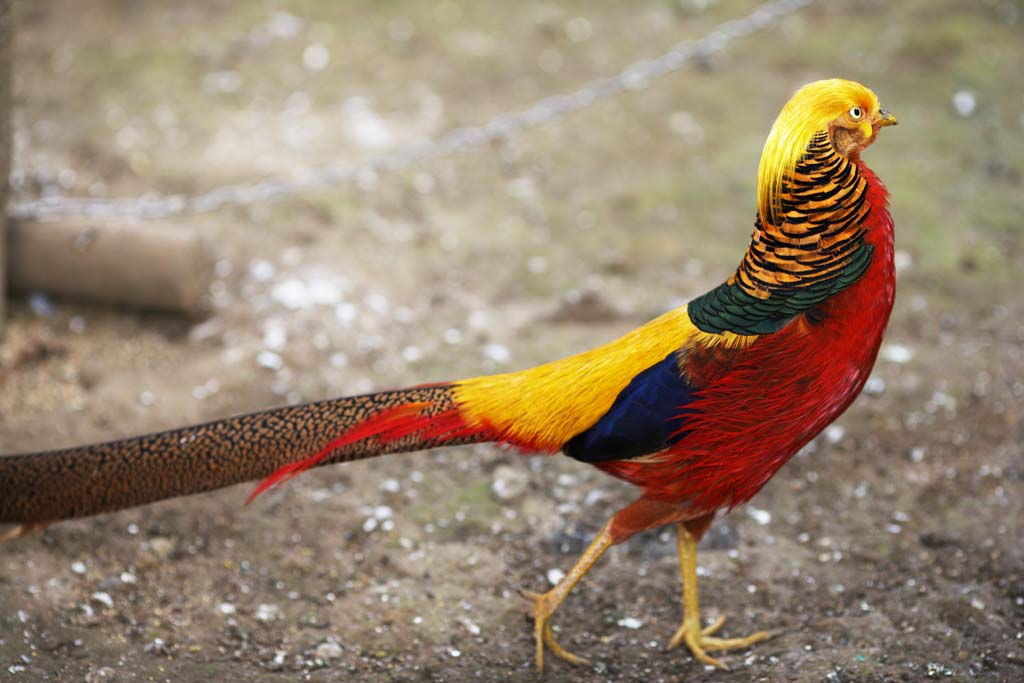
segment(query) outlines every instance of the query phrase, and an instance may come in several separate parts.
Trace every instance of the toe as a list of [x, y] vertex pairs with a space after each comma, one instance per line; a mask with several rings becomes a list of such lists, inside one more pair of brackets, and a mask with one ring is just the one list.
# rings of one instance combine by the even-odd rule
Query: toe
[[556, 656], [574, 665], [586, 665], [590, 663], [587, 659], [574, 654], [568, 651], [564, 648], [555, 640], [553, 631], [549, 623], [544, 630], [544, 642], [552, 653]]
[[702, 635], [708, 636], [712, 635], [720, 629], [724, 625], [725, 621], [725, 615], [720, 615], [715, 621], [706, 627], [701, 631]]

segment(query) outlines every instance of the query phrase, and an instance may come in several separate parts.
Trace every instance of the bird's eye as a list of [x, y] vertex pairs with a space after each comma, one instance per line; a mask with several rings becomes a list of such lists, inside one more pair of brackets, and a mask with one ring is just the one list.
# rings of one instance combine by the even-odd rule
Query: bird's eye
[[863, 117], [863, 112], [861, 108], [857, 106], [853, 106], [849, 111], [849, 116], [854, 120], [859, 120]]

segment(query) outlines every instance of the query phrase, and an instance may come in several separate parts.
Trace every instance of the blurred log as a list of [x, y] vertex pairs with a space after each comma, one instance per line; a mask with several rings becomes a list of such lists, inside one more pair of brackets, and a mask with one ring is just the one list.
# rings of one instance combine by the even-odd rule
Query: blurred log
[[8, 193], [11, 149], [10, 108], [12, 99], [12, 65], [13, 55], [12, 42], [14, 34], [11, 6], [13, 0], [0, 0], [0, 332], [2, 332], [5, 314], [6, 257], [5, 252], [7, 223], [6, 206]]
[[80, 220], [68, 220], [60, 222], [12, 222], [9, 227], [8, 247], [11, 289], [37, 290], [64, 296], [148, 309], [197, 314], [205, 308], [212, 275], [212, 256], [197, 235], [179, 226], [152, 222], [137, 224]]

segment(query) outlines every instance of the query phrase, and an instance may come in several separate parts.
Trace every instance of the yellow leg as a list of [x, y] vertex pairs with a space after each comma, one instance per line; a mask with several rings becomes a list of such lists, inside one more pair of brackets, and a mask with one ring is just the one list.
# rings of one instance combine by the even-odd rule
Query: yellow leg
[[726, 618], [720, 617], [712, 624], [702, 629], [699, 609], [697, 567], [697, 538], [689, 531], [684, 523], [677, 523], [678, 549], [682, 581], [683, 621], [668, 645], [670, 650], [685, 642], [695, 658], [702, 663], [723, 669], [728, 669], [722, 662], [707, 655], [706, 651], [743, 649], [771, 637], [771, 633], [764, 631], [757, 632], [747, 637], [726, 639], [711, 637], [723, 624]]
[[0, 543], [7, 541], [12, 540], [26, 536], [35, 531], [45, 529], [49, 523], [28, 523], [16, 526], [0, 535]]
[[568, 573], [556, 586], [546, 593], [526, 592], [527, 597], [532, 599], [532, 609], [534, 620], [535, 657], [538, 671], [543, 671], [545, 646], [556, 656], [573, 664], [588, 664], [588, 660], [568, 652], [555, 640], [550, 621], [554, 613], [563, 602], [574, 587], [613, 543], [611, 531], [613, 521], [609, 521], [580, 557]]

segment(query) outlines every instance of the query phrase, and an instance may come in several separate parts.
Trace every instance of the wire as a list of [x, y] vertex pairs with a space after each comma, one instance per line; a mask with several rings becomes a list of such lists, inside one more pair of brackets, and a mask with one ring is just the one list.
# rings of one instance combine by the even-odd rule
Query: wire
[[636, 61], [614, 76], [593, 79], [571, 93], [545, 97], [525, 109], [499, 114], [484, 124], [455, 129], [432, 141], [411, 145], [364, 161], [342, 166], [328, 166], [315, 169], [300, 179], [272, 178], [250, 183], [220, 186], [198, 195], [143, 196], [128, 198], [91, 198], [56, 195], [14, 204], [9, 211], [14, 218], [39, 219], [60, 216], [160, 218], [181, 214], [211, 212], [230, 205], [247, 205], [281, 200], [301, 194], [351, 182], [367, 175], [400, 170], [478, 147], [498, 139], [506, 138], [583, 109], [624, 92], [645, 89], [657, 78], [679, 70], [722, 51], [731, 42], [767, 28], [787, 16], [811, 4], [816, 0], [774, 0], [760, 5], [744, 17], [719, 24], [714, 30], [699, 40], [682, 42], [658, 57]]

